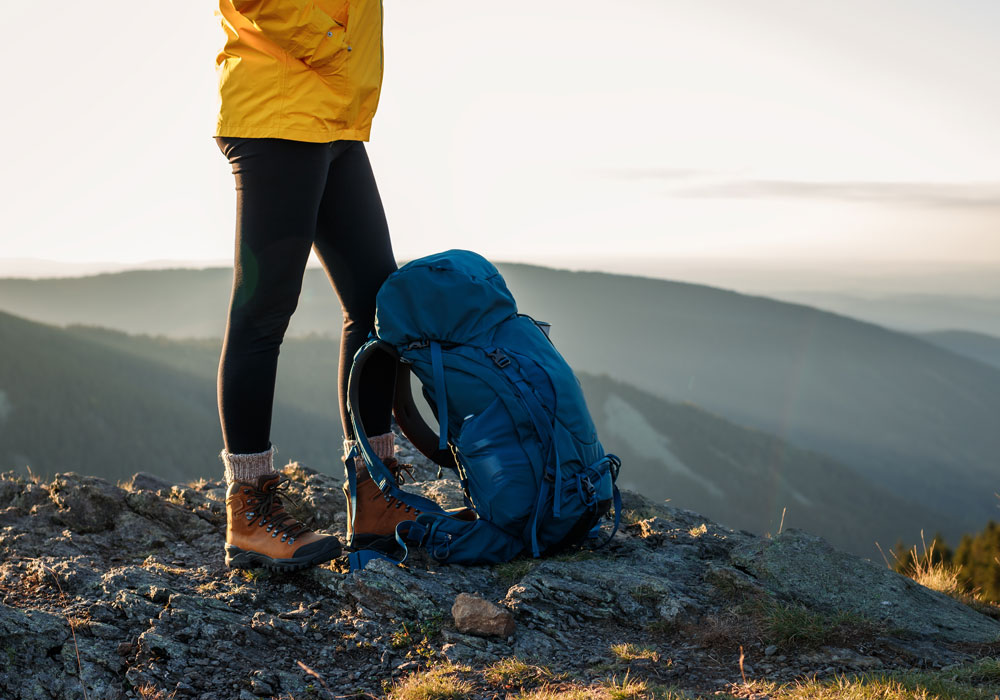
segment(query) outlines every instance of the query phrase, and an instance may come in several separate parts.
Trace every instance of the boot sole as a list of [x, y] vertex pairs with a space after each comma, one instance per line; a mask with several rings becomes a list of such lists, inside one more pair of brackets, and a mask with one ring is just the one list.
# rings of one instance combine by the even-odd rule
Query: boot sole
[[399, 549], [399, 545], [394, 535], [380, 535], [360, 534], [354, 536], [346, 548], [347, 551], [351, 552], [364, 549], [371, 549], [379, 551], [383, 553], [390, 554]]
[[245, 569], [264, 568], [273, 571], [289, 572], [303, 569], [335, 559], [343, 553], [338, 542], [336, 545], [307, 556], [280, 559], [276, 559], [253, 551], [243, 550], [233, 545], [225, 545], [225, 562], [228, 568]]

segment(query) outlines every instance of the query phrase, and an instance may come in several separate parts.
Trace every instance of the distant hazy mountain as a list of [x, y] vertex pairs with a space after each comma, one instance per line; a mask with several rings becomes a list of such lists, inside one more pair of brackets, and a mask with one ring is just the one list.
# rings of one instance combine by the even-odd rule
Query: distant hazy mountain
[[204, 261], [193, 260], [189, 261], [179, 260], [152, 260], [138, 263], [102, 262], [71, 262], [55, 261], [37, 258], [0, 258], [0, 277], [11, 278], [48, 278], [77, 277], [129, 270], [170, 269], [181, 267], [188, 268], [224, 267], [229, 264], [227, 260]]
[[[1000, 337], [967, 331], [949, 330], [947, 331], [937, 331], [919, 334], [918, 336], [934, 344], [961, 355], [971, 358], [1000, 369]], [[1000, 315], [1000, 303], [998, 303], [998, 315]]]
[[[64, 325], [77, 323], [116, 329], [131, 333], [161, 334], [173, 337], [220, 337], [225, 325], [232, 270], [215, 268], [203, 270], [137, 270], [86, 277], [42, 279], [0, 279], [0, 310], [44, 323]], [[335, 308], [332, 299], [329, 307]]]
[[[0, 386], [4, 387], [0, 423], [0, 469], [29, 465], [42, 474], [69, 469], [119, 480], [140, 469], [177, 479], [217, 475], [221, 467], [216, 455], [221, 446], [215, 403], [214, 378], [219, 349], [218, 341], [175, 341], [91, 328], [56, 329], [0, 314]], [[580, 375], [603, 444], [624, 459], [623, 486], [756, 532], [776, 532], [786, 506], [785, 527], [801, 527], [823, 535], [839, 546], [873, 557], [873, 541], [889, 544], [925, 529], [957, 534], [957, 526], [943, 515], [903, 502], [831, 459], [792, 447], [769, 434], [748, 430], [689, 405], [674, 404], [608, 378]], [[282, 459], [296, 459], [331, 473], [340, 473], [335, 384], [336, 348], [328, 338], [290, 339], [282, 348], [273, 438]]]
[[[949, 512], [968, 530], [978, 530], [995, 512], [994, 494], [1000, 481], [1000, 430], [996, 429], [1000, 406], [1000, 371], [900, 332], [803, 306], [696, 285], [616, 275], [562, 271], [524, 265], [500, 265], [523, 311], [553, 323], [553, 339], [577, 371], [605, 374], [663, 398], [692, 403], [735, 422], [773, 434], [794, 445], [827, 454], [904, 499]], [[72, 280], [0, 280], [0, 307], [52, 323], [85, 322], [139, 332], [220, 337], [232, 274], [229, 270], [133, 272]], [[338, 333], [340, 306], [321, 271], [308, 271], [299, 307], [291, 325], [293, 333]]]
[[669, 499], [672, 505], [692, 509], [729, 525], [759, 533], [776, 533], [785, 512], [784, 527], [798, 527], [822, 535], [838, 546], [866, 556], [877, 557], [876, 541], [886, 548], [908, 533], [961, 531], [955, 520], [927, 508], [909, 503], [829, 457], [796, 448], [768, 433], [746, 429], [691, 405], [669, 402], [610, 378], [580, 374], [582, 384], [603, 445], [623, 459], [622, 482], [628, 488], [655, 499]]
[[983, 291], [983, 295], [971, 295], [912, 293], [889, 293], [853, 294], [825, 291], [783, 291], [767, 295], [789, 302], [803, 304], [903, 331], [919, 333], [945, 328], [955, 328], [1000, 336], [1000, 294]]

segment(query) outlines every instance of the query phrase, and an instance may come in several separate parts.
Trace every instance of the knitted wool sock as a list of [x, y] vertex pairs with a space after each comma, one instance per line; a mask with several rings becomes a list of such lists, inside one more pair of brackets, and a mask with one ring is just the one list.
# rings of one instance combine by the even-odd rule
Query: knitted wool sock
[[256, 483], [260, 476], [276, 473], [273, 466], [273, 459], [276, 449], [272, 446], [267, 450], [259, 453], [241, 454], [232, 454], [223, 450], [220, 455], [225, 465], [224, 469], [225, 479], [228, 487], [235, 481], [250, 483]]
[[[395, 455], [394, 440], [394, 434], [392, 431], [373, 437], [369, 437], [369, 441], [377, 457], [384, 462]], [[358, 476], [363, 479], [369, 476], [363, 457], [359, 455], [355, 457], [355, 469]], [[344, 439], [344, 451], [345, 459], [355, 445], [357, 441]]]

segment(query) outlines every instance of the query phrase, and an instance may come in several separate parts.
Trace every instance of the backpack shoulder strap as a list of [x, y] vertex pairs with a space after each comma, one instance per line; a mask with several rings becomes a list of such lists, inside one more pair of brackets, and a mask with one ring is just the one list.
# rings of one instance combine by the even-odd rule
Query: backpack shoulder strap
[[429, 426], [417, 408], [412, 394], [411, 383], [411, 372], [408, 364], [400, 362], [397, 367], [393, 407], [394, 416], [404, 436], [425, 456], [440, 467], [457, 470], [457, 464], [451, 450], [439, 448], [439, 434]]
[[[371, 476], [382, 493], [394, 497], [405, 504], [410, 505], [426, 512], [441, 511], [440, 506], [429, 499], [403, 491], [397, 487], [392, 473], [378, 457], [370, 443], [361, 420], [359, 409], [360, 405], [361, 377], [365, 363], [375, 352], [388, 352], [393, 358], [398, 356], [393, 346], [376, 338], [368, 341], [355, 355], [348, 381], [348, 410], [357, 446], [356, 450], [363, 458]], [[351, 463], [354, 452], [344, 460], [349, 484], [353, 486]]]

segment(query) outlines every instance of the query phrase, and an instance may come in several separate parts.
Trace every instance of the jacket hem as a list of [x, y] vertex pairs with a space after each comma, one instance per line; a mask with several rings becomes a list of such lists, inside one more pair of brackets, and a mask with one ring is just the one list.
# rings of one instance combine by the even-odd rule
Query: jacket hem
[[216, 129], [212, 137], [265, 138], [272, 138], [319, 143], [343, 140], [369, 141], [370, 135], [370, 128], [364, 129], [336, 129], [326, 130], [304, 129], [285, 127], [235, 124], [221, 124]]

